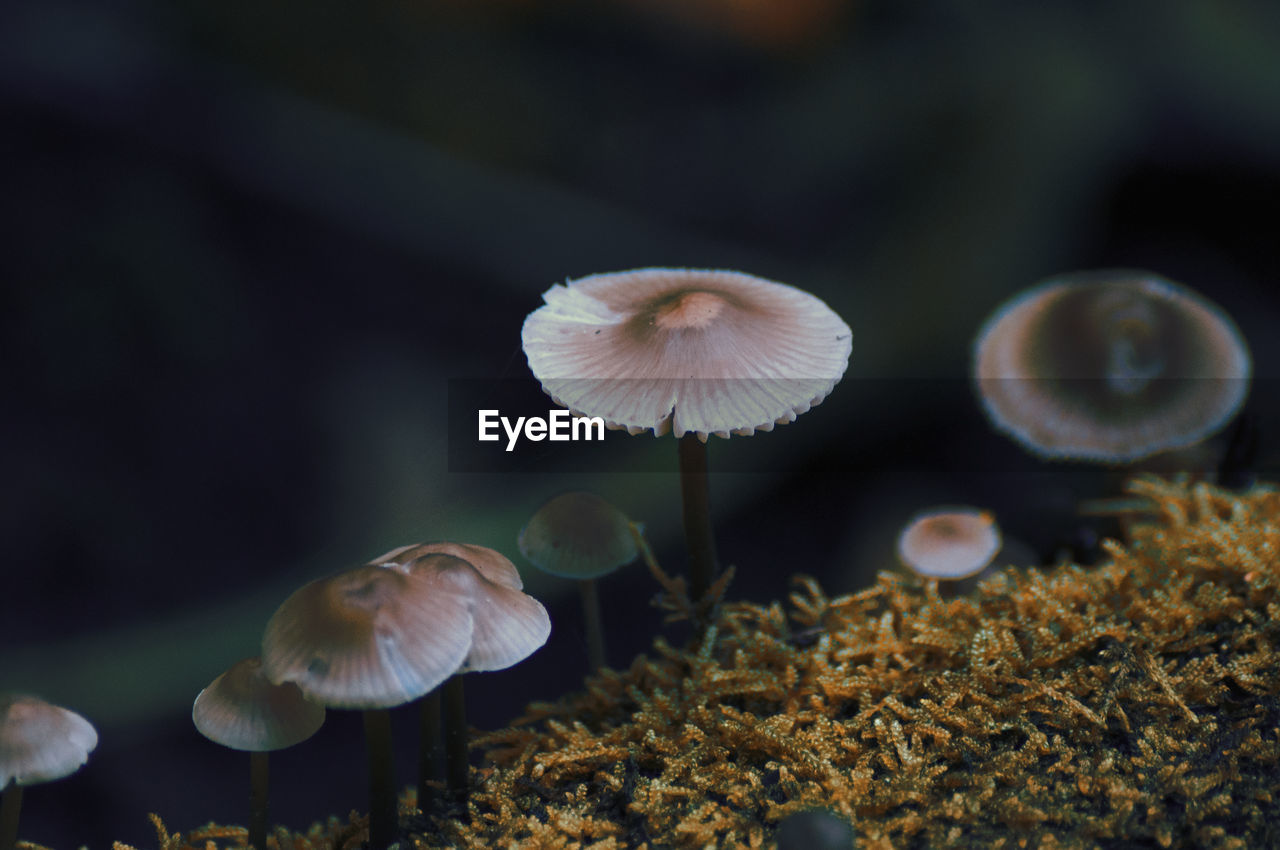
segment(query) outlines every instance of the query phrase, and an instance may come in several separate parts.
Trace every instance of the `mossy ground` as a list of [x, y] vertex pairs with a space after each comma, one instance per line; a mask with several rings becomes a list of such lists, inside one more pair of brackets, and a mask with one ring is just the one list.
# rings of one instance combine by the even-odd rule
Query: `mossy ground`
[[[605, 671], [557, 702], [533, 705], [511, 727], [478, 736], [484, 766], [474, 771], [468, 811], [405, 814], [416, 848], [647, 848], [770, 847], [776, 824], [793, 813], [818, 807], [849, 820], [859, 848], [958, 847], [1007, 848], [1280, 847], [1280, 493], [1263, 486], [1243, 494], [1140, 477], [1128, 489], [1151, 502], [1150, 517], [1131, 526], [1125, 542], [1106, 541], [1107, 561], [1095, 567], [1008, 568], [956, 600], [887, 572], [866, 590], [832, 598], [800, 574], [787, 606], [723, 602], [703, 640], [683, 649], [660, 639], [626, 671]], [[355, 815], [296, 835], [282, 829], [268, 842], [281, 849], [359, 846], [363, 820]], [[171, 837], [159, 824], [161, 849], [233, 847], [244, 841], [244, 830], [213, 827]], [[682, 586], [652, 565], [674, 617], [689, 614]]]

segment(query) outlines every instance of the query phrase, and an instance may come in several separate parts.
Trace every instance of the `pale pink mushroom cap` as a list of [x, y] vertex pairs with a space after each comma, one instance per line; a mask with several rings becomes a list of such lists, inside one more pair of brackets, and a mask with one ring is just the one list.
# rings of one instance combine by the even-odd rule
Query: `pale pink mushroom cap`
[[22, 786], [57, 780], [75, 772], [83, 765], [98, 742], [97, 732], [89, 721], [79, 714], [29, 695], [13, 694], [0, 694], [0, 788], [7, 787], [11, 781]]
[[553, 400], [580, 415], [604, 418], [607, 427], [639, 432], [709, 435], [750, 434], [789, 422], [823, 400], [843, 375], [851, 349], [851, 330], [823, 301], [802, 290], [738, 272], [653, 268], [589, 276], [550, 288], [543, 296], [545, 305], [528, 316], [522, 330], [523, 347], [533, 373]]
[[626, 515], [597, 494], [584, 491], [573, 491], [556, 496], [539, 508], [518, 536], [518, 545], [525, 558], [544, 571], [562, 577], [582, 580], [597, 578], [635, 560], [639, 553]]
[[417, 699], [435, 688], [463, 664], [471, 647], [473, 626], [470, 582], [445, 576], [429, 582], [401, 563], [363, 565], [301, 587], [280, 606], [268, 623], [263, 636], [262, 667], [268, 679], [275, 683], [294, 682], [307, 698], [330, 707], [358, 709], [388, 708]]
[[898, 556], [904, 565], [922, 577], [951, 580], [962, 579], [976, 574], [989, 564], [1001, 548], [1001, 536], [992, 514], [978, 509], [956, 507], [931, 509], [915, 516], [901, 533], [897, 545]]
[[1041, 457], [1123, 463], [1202, 441], [1224, 426], [1240, 408], [1248, 392], [1251, 364], [1248, 348], [1237, 327], [1221, 309], [1185, 287], [1142, 271], [1109, 271], [1066, 275], [1048, 280], [1003, 304], [982, 327], [974, 346], [973, 378], [983, 406], [993, 425]]
[[219, 744], [235, 750], [262, 752], [284, 749], [306, 740], [318, 731], [325, 719], [325, 707], [306, 699], [294, 683], [273, 684], [264, 676], [259, 658], [248, 658], [239, 662], [220, 675], [196, 697], [192, 712], [193, 723], [201, 734]]
[[546, 643], [551, 627], [549, 615], [541, 603], [508, 582], [491, 580], [477, 562], [493, 562], [495, 556], [510, 565], [506, 558], [493, 550], [471, 544], [446, 544], [427, 544], [420, 548], [461, 546], [471, 550], [471, 557], [465, 558], [443, 551], [421, 554], [408, 565], [414, 573], [435, 582], [448, 581], [468, 585], [472, 599], [473, 629], [469, 649], [457, 672], [486, 671], [505, 669], [523, 660]]

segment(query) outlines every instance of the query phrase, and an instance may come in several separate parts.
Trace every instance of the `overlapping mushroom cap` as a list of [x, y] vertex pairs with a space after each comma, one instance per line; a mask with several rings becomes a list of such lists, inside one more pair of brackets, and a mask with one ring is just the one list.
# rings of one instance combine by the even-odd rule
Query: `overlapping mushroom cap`
[[983, 510], [961, 507], [941, 507], [918, 513], [907, 525], [898, 538], [897, 549], [900, 560], [916, 574], [926, 578], [956, 580], [975, 575], [988, 565], [1001, 548], [1001, 536], [992, 514]]
[[11, 781], [21, 786], [56, 780], [72, 774], [85, 763], [98, 741], [97, 731], [83, 716], [30, 695], [14, 694], [0, 694], [0, 788], [6, 788]]
[[294, 682], [307, 697], [327, 706], [358, 709], [389, 708], [417, 699], [439, 685], [462, 665], [471, 646], [473, 626], [471, 585], [450, 572], [431, 577], [416, 573], [403, 563], [368, 564], [310, 583], [291, 594], [270, 619], [263, 635], [262, 668], [272, 683]]
[[1124, 463], [1201, 441], [1225, 425], [1238, 410], [1247, 394], [1251, 368], [1250, 354], [1239, 330], [1222, 310], [1187, 288], [1145, 271], [1108, 271], [1067, 275], [1046, 281], [1006, 302], [985, 324], [974, 343], [973, 377], [984, 408], [994, 425], [1040, 456]]
[[749, 434], [789, 422], [823, 400], [844, 373], [851, 348], [851, 330], [817, 297], [796, 288], [737, 272], [656, 268], [590, 276], [552, 287], [543, 296], [545, 305], [527, 317], [521, 336], [531, 370], [556, 403], [582, 415], [603, 417], [608, 427], [640, 432], [710, 435]]
[[294, 683], [274, 684], [264, 676], [259, 658], [247, 658], [237, 663], [220, 675], [198, 695], [193, 705], [192, 718], [197, 730], [210, 740], [232, 749], [254, 752], [266, 752], [287, 748], [312, 736], [324, 724], [325, 708], [306, 699]]

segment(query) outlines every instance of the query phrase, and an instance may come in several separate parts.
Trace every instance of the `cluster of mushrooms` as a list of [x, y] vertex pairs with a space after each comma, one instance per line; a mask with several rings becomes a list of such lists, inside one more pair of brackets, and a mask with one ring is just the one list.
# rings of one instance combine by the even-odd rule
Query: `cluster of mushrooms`
[[[524, 592], [515, 564], [496, 550], [469, 544], [444, 542], [402, 546], [364, 565], [307, 584], [286, 599], [265, 627], [261, 656], [236, 663], [198, 696], [192, 711], [196, 727], [215, 742], [251, 753], [252, 799], [249, 844], [261, 850], [267, 845], [267, 752], [299, 743], [319, 730], [327, 707], [364, 711], [370, 770], [370, 848], [388, 847], [398, 830], [388, 708], [419, 700], [423, 707], [418, 807], [430, 806], [443, 728], [446, 789], [455, 799], [464, 797], [469, 776], [461, 673], [509, 668], [545, 644], [551, 625], [544, 606]], [[590, 276], [550, 288], [523, 326], [522, 343], [531, 369], [549, 396], [576, 415], [603, 418], [609, 428], [677, 437], [690, 601], [709, 599], [717, 568], [709, 506], [707, 439], [773, 430], [821, 402], [843, 375], [851, 349], [851, 330], [822, 300], [793, 287], [737, 272], [655, 268]], [[1122, 464], [1199, 442], [1224, 427], [1238, 413], [1247, 393], [1252, 361], [1240, 333], [1223, 311], [1189, 289], [1146, 272], [1114, 271], [1068, 275], [1046, 281], [1003, 304], [983, 326], [974, 345], [972, 378], [978, 398], [993, 425], [1042, 458]], [[580, 583], [591, 667], [605, 667], [606, 657], [594, 581], [637, 557], [640, 527], [597, 495], [574, 491], [547, 501], [518, 536], [519, 551], [537, 567]], [[20, 786], [66, 775], [83, 763], [98, 737], [84, 718], [31, 697], [0, 697], [0, 850], [11, 850], [16, 840]], [[973, 507], [923, 509], [898, 537], [898, 557], [931, 587], [980, 572], [1002, 548], [994, 515]]]

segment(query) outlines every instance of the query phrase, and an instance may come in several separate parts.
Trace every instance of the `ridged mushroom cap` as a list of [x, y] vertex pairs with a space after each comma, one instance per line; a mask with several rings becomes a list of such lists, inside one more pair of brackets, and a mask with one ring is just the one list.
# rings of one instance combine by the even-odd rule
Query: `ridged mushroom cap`
[[8, 786], [11, 781], [22, 786], [52, 781], [72, 774], [84, 764], [98, 742], [97, 732], [91, 723], [81, 715], [33, 696], [20, 694], [0, 694], [0, 789]]
[[1221, 309], [1189, 289], [1148, 272], [1119, 270], [1066, 275], [1049, 280], [1007, 301], [986, 321], [974, 344], [973, 376], [979, 397], [992, 424], [1041, 457], [1123, 463], [1202, 441], [1225, 425], [1239, 409], [1247, 395], [1252, 363], [1247, 346], [1237, 327]]
[[749, 434], [789, 422], [823, 400], [843, 375], [851, 349], [851, 330], [823, 301], [801, 289], [737, 272], [662, 268], [653, 268], [589, 276], [552, 287], [543, 294], [545, 305], [526, 317], [521, 338], [531, 370], [554, 401], [581, 415], [603, 418], [607, 426], [634, 434], [651, 429], [657, 436], [672, 430], [678, 438], [691, 431], [704, 440], [710, 435]]
[[325, 719], [324, 707], [306, 699], [294, 683], [274, 684], [264, 676], [259, 658], [248, 658], [237, 663], [220, 675], [198, 695], [193, 705], [192, 718], [197, 730], [207, 738], [231, 749], [262, 752], [284, 749], [306, 740], [318, 731]]
[[461, 667], [471, 646], [473, 626], [470, 583], [446, 572], [432, 580], [409, 569], [405, 564], [394, 563], [365, 565], [307, 584], [288, 597], [267, 623], [263, 638], [262, 667], [268, 679], [274, 683], [294, 682], [307, 698], [330, 707], [361, 709], [388, 708], [419, 698], [437, 686]]
[[432, 554], [446, 554], [467, 562], [490, 581], [517, 590], [523, 589], [523, 582], [513, 562], [495, 549], [474, 544], [439, 541], [407, 545], [392, 550], [371, 563], [378, 564], [395, 562], [408, 564], [421, 557]]
[[1001, 536], [992, 514], [983, 510], [961, 507], [943, 507], [929, 510], [916, 515], [901, 532], [897, 544], [898, 557], [906, 567], [922, 577], [948, 580], [961, 579], [977, 574], [991, 562], [1001, 548]]
[[591, 579], [607, 574], [637, 559], [638, 551], [627, 516], [597, 494], [584, 491], [573, 491], [555, 496], [538, 509], [518, 536], [518, 546], [525, 558], [544, 571], [561, 577], [577, 579]]
[[[523, 660], [544, 645], [549, 636], [551, 627], [549, 615], [540, 602], [509, 583], [490, 580], [487, 573], [477, 567], [474, 561], [440, 551], [423, 554], [408, 563], [409, 569], [433, 582], [443, 581], [468, 587], [472, 602], [473, 627], [469, 648], [457, 672], [489, 671], [507, 668]], [[461, 544], [475, 550], [483, 550], [507, 559], [486, 547]]]

